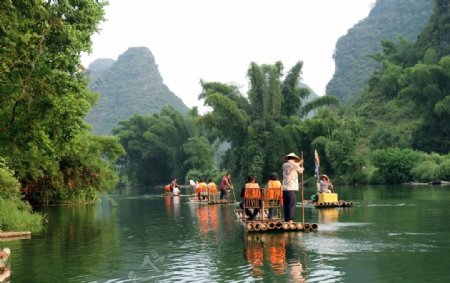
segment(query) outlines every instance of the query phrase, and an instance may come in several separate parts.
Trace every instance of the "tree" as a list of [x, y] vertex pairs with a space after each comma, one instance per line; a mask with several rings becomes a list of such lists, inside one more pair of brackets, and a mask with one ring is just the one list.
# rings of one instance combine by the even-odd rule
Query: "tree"
[[[320, 98], [303, 106], [301, 101], [309, 95], [309, 89], [299, 87], [302, 62], [295, 64], [283, 80], [283, 66], [281, 62], [277, 62], [273, 65], [259, 65], [251, 62], [247, 74], [250, 85], [247, 98], [241, 94], [235, 86], [223, 84], [216, 82], [201, 82], [203, 90], [199, 97], [204, 100], [205, 105], [210, 106], [213, 110], [200, 118], [200, 122], [222, 142], [228, 142], [232, 145], [224, 157], [223, 168], [231, 169], [235, 175], [243, 180], [247, 174], [255, 174], [258, 180], [269, 176], [270, 172], [280, 170], [281, 157], [289, 151], [297, 151], [304, 145], [304, 141], [301, 137], [303, 129], [291, 125], [301, 123], [301, 119], [310, 111], [319, 107], [337, 103], [336, 98]], [[299, 142], [292, 142], [292, 139]]]
[[[15, 172], [16, 176], [28, 193], [57, 189], [70, 190], [70, 185], [64, 181], [66, 177], [60, 166], [71, 157], [72, 151], [87, 134], [89, 126], [84, 122], [84, 118], [97, 98], [96, 94], [89, 91], [87, 87], [87, 81], [80, 63], [80, 53], [90, 51], [91, 45], [90, 36], [97, 30], [97, 26], [103, 19], [105, 1], [81, 0], [77, 1], [1, 1], [0, 6], [0, 74], [0, 91], [2, 95], [0, 99], [0, 153]], [[97, 140], [98, 144], [90, 143], [88, 148], [100, 146], [101, 142]], [[96, 152], [100, 159], [106, 152]], [[94, 185], [91, 189], [100, 190], [101, 188]], [[88, 167], [95, 164], [83, 164]]]
[[127, 154], [120, 162], [125, 174], [133, 184], [142, 185], [160, 185], [168, 182], [168, 179], [175, 178], [183, 180], [186, 174], [189, 169], [200, 169], [196, 166], [204, 167], [212, 164], [213, 156], [210, 146], [205, 138], [196, 138], [192, 136], [199, 132], [195, 129], [196, 111], [191, 112], [187, 117], [182, 116], [177, 110], [170, 106], [166, 106], [157, 114], [150, 116], [143, 116], [136, 114], [129, 119], [119, 123], [119, 127], [113, 130], [114, 135], [118, 137]]

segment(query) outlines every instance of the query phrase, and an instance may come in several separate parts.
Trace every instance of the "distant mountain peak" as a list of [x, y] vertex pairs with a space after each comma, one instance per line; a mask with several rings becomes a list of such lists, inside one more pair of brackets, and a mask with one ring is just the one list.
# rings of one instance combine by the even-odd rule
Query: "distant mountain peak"
[[109, 68], [112, 64], [116, 61], [110, 58], [101, 58], [93, 61], [88, 67], [89, 71], [93, 72], [100, 73], [104, 71]]
[[179, 97], [178, 97], [164, 84], [153, 55], [149, 49], [145, 47], [131, 47], [118, 57], [117, 61], [110, 59], [102, 59], [93, 62], [93, 69], [88, 69], [89, 78], [91, 79], [90, 88], [101, 94], [97, 104], [91, 111], [86, 120], [93, 125], [95, 133], [106, 134], [110, 134], [112, 129], [117, 126], [117, 123], [122, 120], [126, 120], [136, 113], [143, 115], [150, 115], [158, 112], [166, 105], [170, 105], [183, 114], [187, 114], [188, 108]]

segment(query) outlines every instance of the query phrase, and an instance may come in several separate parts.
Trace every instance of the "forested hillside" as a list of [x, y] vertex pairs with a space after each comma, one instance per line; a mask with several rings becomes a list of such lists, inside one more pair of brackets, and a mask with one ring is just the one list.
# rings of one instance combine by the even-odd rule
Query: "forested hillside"
[[337, 97], [343, 102], [355, 101], [366, 84], [368, 79], [374, 70], [380, 67], [379, 63], [371, 59], [367, 56], [381, 51], [381, 47], [380, 42], [384, 40], [396, 41], [400, 37], [410, 41], [415, 41], [417, 36], [421, 31], [427, 22], [431, 14], [434, 1], [428, 0], [377, 0], [368, 17], [361, 21], [348, 31], [348, 33], [340, 38], [337, 43], [333, 57], [335, 61], [335, 73], [332, 79], [327, 85], [326, 94]]
[[91, 111], [86, 120], [93, 125], [94, 132], [98, 134], [111, 134], [111, 130], [116, 127], [119, 121], [128, 119], [135, 113], [144, 115], [157, 113], [166, 105], [171, 105], [182, 114], [186, 114], [188, 110], [187, 106], [165, 85], [155, 62], [155, 59], [150, 50], [144, 47], [134, 47], [129, 49], [120, 56], [116, 62], [111, 59], [99, 59], [90, 64], [89, 69], [90, 88], [101, 95], [96, 105]]
[[367, 89], [355, 105], [355, 112], [368, 123], [372, 123], [370, 140], [373, 147], [378, 148], [394, 147], [418, 149], [429, 152], [447, 153], [450, 148], [450, 122], [450, 90], [449, 86], [450, 78], [449, 60], [450, 50], [450, 17], [448, 1], [440, 0], [436, 2], [432, 17], [418, 37], [416, 42], [404, 42], [397, 44], [387, 41], [382, 43], [383, 52], [372, 57], [383, 66], [370, 78]]

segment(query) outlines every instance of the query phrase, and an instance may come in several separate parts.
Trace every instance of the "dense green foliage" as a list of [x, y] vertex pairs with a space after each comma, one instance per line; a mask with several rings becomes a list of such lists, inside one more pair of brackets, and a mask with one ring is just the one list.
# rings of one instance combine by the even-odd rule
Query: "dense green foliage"
[[336, 70], [332, 80], [327, 84], [326, 94], [332, 96], [338, 97], [340, 101], [347, 102], [351, 102], [356, 100], [365, 86], [373, 71], [378, 69], [380, 65], [375, 61], [371, 60], [368, 55], [381, 51], [380, 42], [386, 40], [395, 40], [398, 38], [403, 38], [409, 40], [415, 40], [417, 36], [425, 25], [430, 16], [432, 9], [433, 1], [427, 0], [377, 0], [368, 17], [358, 23], [339, 39], [336, 45], [335, 51], [333, 56], [335, 60]]
[[148, 115], [157, 113], [166, 105], [170, 105], [183, 114], [186, 114], [188, 110], [187, 106], [173, 93], [168, 89], [159, 73], [154, 57], [150, 50], [144, 47], [134, 47], [129, 49], [119, 56], [118, 60], [114, 61], [110, 59], [100, 59], [90, 64], [88, 74], [91, 81], [89, 85], [90, 89], [100, 93], [100, 98], [87, 117], [87, 121], [93, 125], [94, 132], [98, 134], [111, 134], [112, 129], [117, 126], [118, 122], [130, 118], [133, 114]]
[[122, 182], [148, 186], [166, 184], [174, 178], [184, 181], [188, 172], [192, 175], [209, 179], [213, 165], [213, 151], [210, 142], [204, 137], [199, 136], [200, 128], [195, 124], [198, 117], [196, 108], [190, 111], [186, 117], [183, 116], [171, 106], [166, 106], [157, 114], [150, 116], [143, 116], [136, 114], [128, 120], [119, 122], [119, 127], [113, 130], [114, 134], [118, 136], [128, 155], [119, 161], [122, 170]]
[[33, 213], [31, 207], [28, 202], [22, 201], [20, 198], [20, 191], [19, 193], [20, 184], [16, 178], [14, 178], [14, 174], [6, 165], [4, 161], [0, 158], [0, 230], [6, 231], [11, 230], [18, 230], [22, 231], [24, 230], [39, 231], [42, 227], [43, 217], [41, 214]]
[[[366, 133], [373, 147], [378, 148], [396, 147], [411, 148], [428, 152], [435, 152], [447, 154], [450, 147], [450, 89], [450, 54], [448, 34], [448, 29], [443, 30], [442, 25], [450, 25], [450, 14], [447, 6], [443, 5], [441, 1], [437, 1], [435, 11], [426, 27], [419, 37], [428, 37], [428, 49], [423, 41], [419, 40], [415, 43], [402, 42], [396, 45], [390, 42], [383, 42], [383, 52], [373, 57], [380, 62], [383, 68], [372, 75], [366, 90], [355, 106], [354, 113], [362, 118], [368, 130]], [[392, 121], [397, 121], [393, 125]]]
[[97, 30], [97, 25], [103, 18], [103, 1], [84, 0], [70, 1], [0, 1], [0, 8], [0, 104], [0, 154], [4, 159], [22, 185], [22, 190], [28, 199], [38, 203], [46, 202], [91, 201], [96, 198], [96, 192], [114, 185], [114, 172], [111, 164], [123, 151], [116, 139], [96, 137], [89, 133], [84, 119], [98, 96], [87, 89], [87, 82], [80, 64], [80, 53], [89, 51], [91, 46], [90, 36]]
[[200, 118], [200, 123], [204, 125], [212, 135], [221, 141], [230, 143], [231, 147], [224, 156], [222, 167], [232, 171], [240, 181], [245, 180], [245, 176], [251, 173], [256, 175], [259, 181], [266, 181], [271, 171], [279, 172], [283, 156], [290, 151], [300, 152], [302, 149], [309, 153], [311, 149], [306, 137], [308, 132], [303, 126], [301, 119], [310, 111], [321, 106], [335, 104], [336, 100], [328, 97], [316, 99], [302, 106], [302, 99], [309, 95], [309, 89], [298, 87], [303, 63], [299, 62], [292, 67], [283, 79], [283, 66], [281, 62], [277, 62], [273, 65], [259, 65], [251, 63], [248, 72], [249, 84], [250, 86], [247, 97], [241, 94], [235, 86], [214, 82], [202, 82], [203, 91], [198, 98], [204, 99], [204, 104], [214, 109]]
[[[335, 104], [337, 99], [320, 97], [302, 106], [302, 102], [309, 94], [309, 89], [298, 87], [302, 65], [301, 61], [291, 69], [283, 82], [282, 77], [282, 64], [278, 62], [274, 65], [265, 65], [259, 66], [253, 63], [247, 72], [252, 86], [247, 97], [241, 94], [235, 86], [212, 82], [202, 82], [203, 90], [199, 97], [205, 100], [205, 105], [212, 107], [213, 111], [199, 117], [195, 110], [184, 117], [171, 107], [166, 107], [158, 114], [147, 116], [136, 115], [128, 120], [120, 122], [120, 126], [113, 131], [118, 136], [128, 155], [120, 162], [124, 175], [132, 183], [144, 185], [163, 184], [175, 177], [186, 182], [190, 180], [211, 179], [218, 183], [225, 172], [231, 170], [238, 179], [243, 179], [245, 175], [251, 172], [257, 174], [260, 178], [265, 177], [272, 171], [279, 171], [282, 157], [287, 150], [298, 150], [296, 140], [301, 138], [305, 129], [299, 127], [291, 127], [290, 122], [301, 124], [301, 118], [312, 110], [324, 105]], [[215, 149], [223, 145], [228, 149], [223, 156], [220, 168], [215, 167], [213, 144]], [[279, 132], [287, 137], [278, 137], [272, 132]], [[294, 140], [289, 139], [288, 135], [295, 135]], [[280, 143], [284, 143], [285, 147], [279, 147]]]

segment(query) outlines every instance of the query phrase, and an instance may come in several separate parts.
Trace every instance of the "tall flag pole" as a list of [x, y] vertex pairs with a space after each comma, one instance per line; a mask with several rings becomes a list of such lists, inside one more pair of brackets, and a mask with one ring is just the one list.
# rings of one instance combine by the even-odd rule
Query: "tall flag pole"
[[318, 153], [316, 149], [315, 148], [314, 153], [315, 170], [315, 176], [317, 180], [318, 182], [319, 180], [319, 175], [320, 161]]

